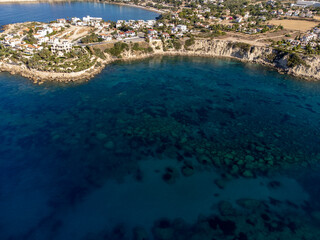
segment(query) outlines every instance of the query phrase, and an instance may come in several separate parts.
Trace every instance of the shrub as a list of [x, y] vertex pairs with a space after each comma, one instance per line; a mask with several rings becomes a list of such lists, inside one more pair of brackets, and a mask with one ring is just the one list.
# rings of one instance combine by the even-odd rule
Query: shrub
[[[153, 48], [152, 47], [148, 47], [146, 50], [146, 52], [150, 53], [153, 52]], [[160, 49], [159, 45], [158, 48]]]
[[301, 58], [298, 54], [294, 53], [290, 55], [289, 56], [287, 65], [289, 66], [287, 67], [294, 67], [300, 65], [300, 64], [306, 66], [306, 62], [302, 59]]
[[82, 38], [81, 41], [83, 43], [88, 43], [97, 42], [101, 42], [104, 40], [98, 36], [100, 35], [98, 35], [94, 33], [90, 33], [92, 34], [85, 36], [87, 37]]
[[266, 55], [266, 58], [269, 62], [273, 63], [275, 60], [277, 56], [275, 53], [270, 53], [272, 54]]
[[113, 47], [109, 49], [107, 49], [104, 51], [112, 55], [113, 56], [120, 57], [121, 53], [125, 50], [128, 50], [129, 48], [128, 44], [120, 42], [116, 42], [118, 43], [115, 43]]
[[36, 44], [37, 43], [37, 39], [31, 34], [28, 34], [24, 39], [25, 42], [29, 44]]
[[173, 41], [173, 45], [176, 50], [180, 50], [182, 46], [183, 45], [179, 42], [181, 41], [176, 40], [178, 41]]
[[102, 49], [96, 48], [94, 48], [94, 54], [98, 57], [102, 59], [106, 59], [105, 55], [104, 54], [101, 50]]
[[132, 50], [137, 51], [141, 51], [146, 53], [150, 53], [153, 52], [153, 48], [149, 46], [149, 47], [146, 48], [140, 47], [138, 43], [134, 43], [132, 47]]
[[245, 52], [248, 52], [250, 50], [251, 46], [251, 45], [247, 43], [237, 42], [231, 42], [227, 44], [230, 46], [228, 47], [238, 48]]
[[138, 43], [134, 43], [133, 47], [132, 45], [132, 50], [136, 51], [140, 51], [141, 49]]
[[190, 38], [185, 41], [185, 47], [187, 48], [193, 45], [194, 45], [195, 41], [193, 37]]

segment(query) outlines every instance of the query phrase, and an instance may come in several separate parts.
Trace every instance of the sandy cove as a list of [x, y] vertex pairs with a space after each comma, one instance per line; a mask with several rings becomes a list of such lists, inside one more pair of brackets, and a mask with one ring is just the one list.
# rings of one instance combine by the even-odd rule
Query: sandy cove
[[109, 64], [115, 61], [128, 61], [137, 60], [159, 56], [186, 56], [215, 57], [219, 57], [239, 60], [239, 61], [256, 63], [274, 68], [281, 73], [285, 73], [291, 75], [308, 80], [320, 81], [320, 57], [312, 57], [306, 58], [307, 66], [300, 65], [293, 68], [288, 68], [286, 65], [288, 60], [284, 57], [278, 60], [274, 63], [271, 63], [266, 60], [268, 55], [275, 53], [273, 48], [262, 46], [252, 46], [248, 51], [232, 46], [234, 42], [219, 40], [196, 40], [194, 45], [187, 50], [181, 50], [163, 51], [162, 48], [156, 49], [157, 46], [162, 46], [162, 42], [158, 41], [156, 45], [152, 45], [155, 52], [146, 54], [147, 53], [137, 52], [130, 50], [123, 53], [121, 58], [116, 58], [106, 55], [106, 60], [99, 60], [101, 66], [98, 67], [95, 65], [85, 70], [78, 72], [66, 73], [50, 72], [46, 72], [33, 69], [29, 69], [24, 65], [16, 65], [0, 62], [0, 71], [7, 72], [13, 74], [17, 74], [30, 79], [37, 83], [41, 83], [45, 81], [70, 82], [80, 82], [88, 80], [92, 78], [103, 70], [107, 64]]

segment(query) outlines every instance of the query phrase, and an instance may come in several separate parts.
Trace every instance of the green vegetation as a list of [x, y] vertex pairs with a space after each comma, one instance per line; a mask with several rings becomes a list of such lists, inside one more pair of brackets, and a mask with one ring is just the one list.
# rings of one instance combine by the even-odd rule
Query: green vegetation
[[182, 45], [180, 41], [178, 40], [174, 40], [173, 42], [173, 46], [176, 50], [180, 50], [182, 47]]
[[132, 50], [135, 51], [141, 51], [145, 53], [149, 53], [153, 52], [153, 48], [149, 46], [150, 47], [145, 48], [140, 46], [138, 43], [134, 43], [132, 47]]
[[224, 6], [227, 8], [225, 9], [229, 9], [231, 13], [235, 14], [239, 14], [244, 15], [244, 10], [243, 6], [248, 4], [249, 3], [245, 0], [227, 0], [224, 2]]
[[14, 55], [16, 56], [14, 57], [19, 57], [15, 55], [19, 54], [9, 48], [4, 47], [1, 43], [0, 45], [0, 58], [4, 57], [8, 57]]
[[307, 46], [305, 48], [306, 53], [309, 54], [314, 54], [316, 52], [310, 44], [311, 43], [307, 44]]
[[276, 53], [272, 53], [268, 55], [267, 54], [266, 58], [269, 62], [273, 63], [275, 60], [277, 56], [277, 54]]
[[188, 39], [185, 41], [185, 48], [187, 49], [191, 46], [195, 44], [195, 40], [194, 37], [192, 37]]
[[[53, 33], [47, 34], [47, 37], [49, 37], [53, 36], [59, 32], [56, 31], [51, 32]], [[60, 32], [62, 32], [61, 30]]]
[[90, 33], [92, 34], [85, 36], [87, 37], [82, 38], [81, 41], [83, 43], [90, 43], [97, 42], [101, 42], [104, 40], [98, 36], [100, 35], [98, 35], [94, 33]]
[[294, 67], [299, 65], [303, 65], [306, 66], [306, 62], [296, 53], [292, 53], [294, 54], [290, 54], [288, 60], [288, 64], [287, 62], [288, 67]]
[[97, 48], [93, 48], [94, 52], [94, 56], [95, 55], [100, 58], [104, 60], [105, 59], [106, 59], [105, 55], [104, 54], [101, 50], [102, 49]]
[[239, 42], [230, 42], [229, 41], [228, 46], [234, 48], [238, 48], [242, 50], [243, 52], [247, 52], [251, 49], [251, 45], [247, 43]]
[[111, 54], [113, 56], [117, 57], [121, 57], [121, 53], [125, 50], [128, 50], [129, 48], [128, 44], [122, 42], [119, 42], [115, 43], [113, 47], [109, 49], [106, 49], [105, 52]]
[[92, 60], [90, 54], [85, 50], [81, 48], [75, 48], [74, 50], [68, 53], [65, 53], [65, 57], [61, 58], [51, 53], [48, 49], [44, 49], [40, 52], [36, 53], [30, 58], [24, 58], [20, 59], [27, 65], [27, 67], [43, 71], [65, 72], [65, 73], [82, 71], [89, 68], [95, 64], [97, 60]]
[[29, 44], [36, 44], [37, 43], [37, 39], [32, 35], [32, 31], [30, 30], [28, 34], [24, 39], [25, 42]]
[[315, 54], [320, 55], [320, 46], [318, 45], [314, 47], [309, 43], [304, 47], [301, 46], [301, 44], [293, 46], [291, 43], [284, 40], [280, 40], [282, 41], [273, 42], [272, 45], [274, 48], [281, 52], [285, 52], [289, 54], [295, 53], [300, 54], [310, 55]]

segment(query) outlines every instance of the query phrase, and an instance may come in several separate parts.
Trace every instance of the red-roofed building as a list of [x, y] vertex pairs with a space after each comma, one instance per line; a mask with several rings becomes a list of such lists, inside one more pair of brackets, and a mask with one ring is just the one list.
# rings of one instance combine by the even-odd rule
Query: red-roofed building
[[128, 37], [132, 37], [136, 36], [136, 33], [133, 31], [127, 31], [126, 33], [125, 31], [125, 36]]

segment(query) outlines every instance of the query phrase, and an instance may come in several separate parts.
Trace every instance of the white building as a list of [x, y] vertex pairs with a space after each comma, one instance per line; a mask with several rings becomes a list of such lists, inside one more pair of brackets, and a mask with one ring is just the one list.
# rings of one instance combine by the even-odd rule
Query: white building
[[81, 19], [76, 17], [73, 17], [71, 20], [71, 22], [73, 25], [77, 25], [80, 21], [81, 23]]
[[149, 27], [153, 27], [156, 23], [156, 20], [147, 20], [147, 24]]
[[52, 33], [53, 31], [53, 29], [48, 27], [47, 28], [43, 28], [43, 29], [37, 31], [37, 32], [34, 36], [35, 38], [39, 38], [44, 37], [48, 34]]
[[62, 18], [63, 19], [57, 19], [57, 23], [61, 23], [65, 24], [66, 23], [66, 19]]
[[65, 24], [63, 23], [53, 23], [49, 25], [52, 27], [58, 28], [61, 27], [65, 27]]
[[99, 34], [100, 37], [106, 41], [112, 41], [112, 36], [110, 34], [106, 34], [102, 33], [103, 34]]
[[41, 45], [43, 43], [45, 43], [49, 41], [49, 38], [47, 37], [41, 37], [39, 38], [38, 39], [38, 44]]
[[120, 28], [124, 23], [125, 25], [125, 21], [123, 20], [118, 20], [116, 24], [116, 28]]
[[128, 37], [135, 37], [136, 35], [137, 34], [133, 31], [127, 31], [126, 33], [125, 31], [125, 36]]
[[315, 1], [311, 1], [297, 0], [296, 4], [292, 4], [292, 6], [303, 7], [320, 7], [320, 2]]
[[96, 23], [100, 23], [103, 19], [100, 17], [91, 17], [88, 15], [87, 17], [83, 17], [83, 22], [88, 25], [94, 25]]
[[185, 32], [187, 32], [187, 26], [185, 25], [177, 25], [177, 27], [176, 27], [178, 31]]
[[64, 40], [55, 39], [51, 47], [52, 54], [53, 53], [66, 52], [70, 52], [72, 48], [72, 43], [67, 40], [64, 39]]
[[20, 44], [21, 44], [21, 40], [17, 39], [11, 39], [13, 38], [9, 39], [8, 39], [4, 41], [5, 44], [10, 46], [11, 47], [15, 47]]

